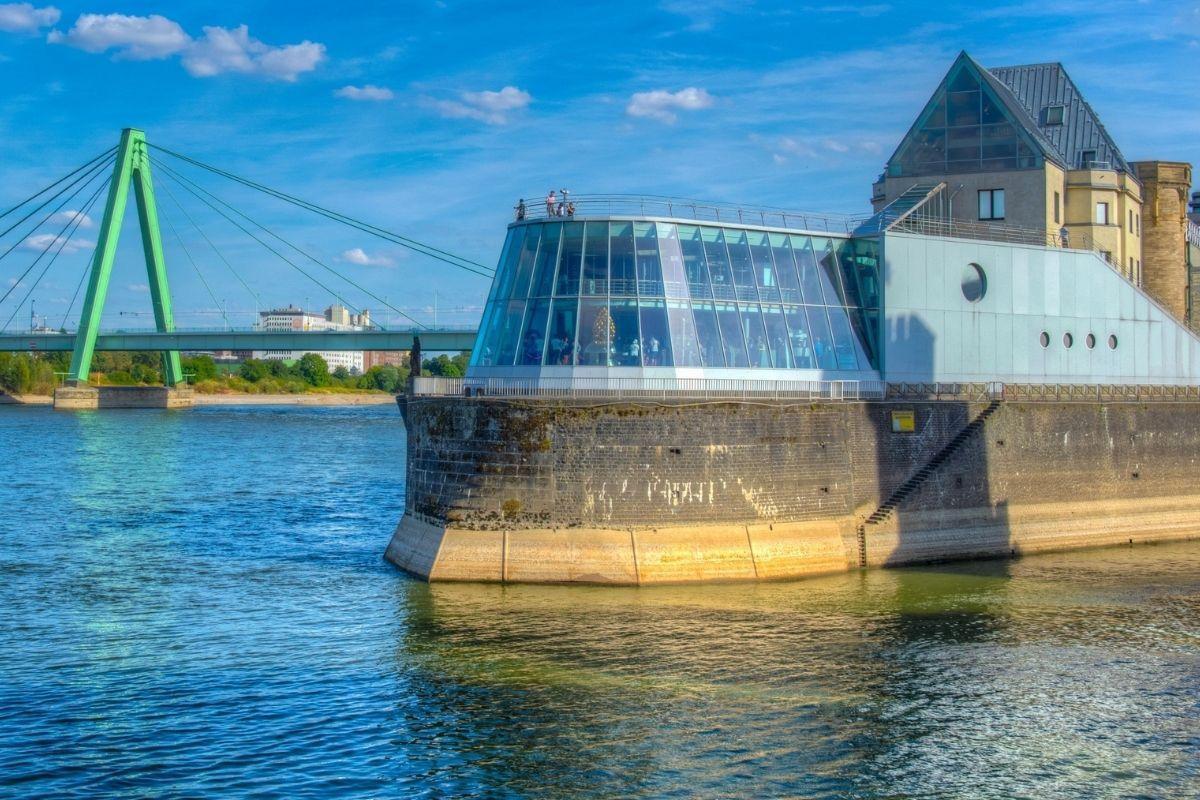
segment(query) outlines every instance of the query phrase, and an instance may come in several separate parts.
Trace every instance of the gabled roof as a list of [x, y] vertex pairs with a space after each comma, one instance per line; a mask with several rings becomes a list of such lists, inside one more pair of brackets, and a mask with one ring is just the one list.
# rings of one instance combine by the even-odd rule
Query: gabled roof
[[[1048, 141], [1062, 161], [1070, 168], [1080, 168], [1082, 154], [1086, 151], [1095, 151], [1095, 161], [1109, 162], [1118, 171], [1131, 172], [1129, 165], [1091, 107], [1082, 96], [1060, 62], [992, 68], [986, 71], [1006, 88], [1023, 109], [1044, 140]], [[1063, 123], [1059, 125], [1047, 125], [1044, 109], [1051, 106], [1064, 106]]]

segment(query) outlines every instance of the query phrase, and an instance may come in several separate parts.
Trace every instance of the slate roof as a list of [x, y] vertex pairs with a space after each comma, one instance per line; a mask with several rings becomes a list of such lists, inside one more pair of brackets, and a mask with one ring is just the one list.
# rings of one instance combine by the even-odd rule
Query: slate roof
[[[1071, 168], [1080, 168], [1083, 151], [1095, 151], [1095, 161], [1108, 162], [1117, 170], [1130, 173], [1131, 169], [1094, 111], [1059, 62], [1018, 66], [1000, 67], [981, 70], [983, 74], [1001, 85], [1025, 113], [1023, 121], [1029, 129], [1052, 148], [1057, 160]], [[1057, 105], [1064, 106], [1062, 125], [1046, 125], [1045, 108]]]

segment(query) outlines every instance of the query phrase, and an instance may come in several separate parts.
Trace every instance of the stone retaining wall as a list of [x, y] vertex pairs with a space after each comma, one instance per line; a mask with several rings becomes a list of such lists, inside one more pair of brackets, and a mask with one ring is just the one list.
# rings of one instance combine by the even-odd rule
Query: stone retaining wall
[[[1200, 494], [1192, 494], [1200, 442], [1200, 404], [1003, 403], [899, 504], [891, 518], [858, 534], [858, 525], [986, 408], [965, 402], [753, 403], [613, 403], [452, 398], [400, 398], [408, 431], [408, 510], [388, 550], [389, 559], [412, 572], [432, 579], [641, 583], [797, 576], [867, 565], [885, 565], [1147, 539], [1188, 537], [1200, 531]], [[913, 411], [915, 431], [892, 433], [893, 411]]]

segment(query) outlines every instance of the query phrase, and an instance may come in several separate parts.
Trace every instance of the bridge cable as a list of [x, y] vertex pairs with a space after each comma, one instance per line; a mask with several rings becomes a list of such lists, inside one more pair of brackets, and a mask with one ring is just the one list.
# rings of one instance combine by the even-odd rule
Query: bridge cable
[[484, 277], [490, 277], [495, 270], [487, 265], [459, 256], [412, 239], [290, 195], [157, 145], [151, 144], [152, 148], [203, 169], [312, 212], [449, 264]]
[[[266, 233], [289, 247], [324, 269], [383, 305], [399, 314], [421, 328], [429, 327], [394, 306], [365, 287], [330, 267], [306, 251], [293, 244], [251, 218], [246, 214], [169, 167], [155, 159], [153, 163], [174, 180], [186, 182], [185, 188], [199, 198], [193, 187], [248, 221]], [[382, 330], [386, 330], [383, 325], [372, 320], [371, 322]], [[341, 296], [335, 293], [335, 297]]]
[[[0, 233], [0, 239], [23, 224], [40, 211], [71, 188], [79, 186], [81, 181], [85, 183], [90, 182], [98, 173], [103, 171], [111, 165], [111, 161], [103, 161], [90, 168], [89, 172], [77, 178], [68, 185], [60, 190], [16, 223]], [[35, 230], [62, 207], [61, 204], [56, 210], [47, 215], [33, 230]], [[14, 249], [11, 248], [3, 254], [0, 254], [0, 261]], [[74, 197], [78, 192], [78, 187], [64, 204]]]
[[[78, 231], [87, 215], [111, 180], [111, 177], [100, 184], [80, 212], [69, 224], [72, 228], [64, 238], [61, 234], [51, 241], [50, 246], [58, 242], [58, 248], [20, 301], [14, 308], [13, 312], [0, 330], [0, 334], [6, 331], [22, 307], [27, 302], [42, 280]], [[89, 256], [87, 262], [91, 261], [93, 256]]]
[[115, 146], [89, 160], [89, 161], [25, 199], [0, 214], [0, 219], [2, 219], [74, 175], [90, 167], [97, 161], [113, 154], [117, 147]]
[[[77, 217], [76, 215], [63, 227], [19, 277], [14, 280], [8, 290], [0, 299], [0, 305], [4, 302], [36, 266], [39, 262], [53, 246]], [[28, 234], [17, 241], [4, 254], [0, 255], [0, 259], [12, 252], [17, 246], [28, 241], [28, 237], [59, 212], [65, 205], [73, 200], [85, 187], [81, 186], [65, 199], [59, 206], [44, 217]], [[89, 176], [88, 183], [95, 179], [95, 177], [103, 172], [102, 168]]]
[[[174, 171], [158, 162], [156, 160], [153, 164], [182, 188], [191, 194], [240, 230], [245, 233], [269, 251], [278, 257], [290, 266], [295, 269], [329, 294], [336, 299], [342, 297], [341, 293], [337, 292], [323, 283], [308, 272], [257, 236], [204, 197], [199, 194], [175, 176]], [[407, 315], [404, 315], [422, 328], [427, 327]], [[222, 201], [222, 203], [249, 220], [248, 217]], [[372, 324], [376, 325], [381, 330], [387, 330], [382, 325], [372, 320]], [[356, 307], [349, 306], [357, 314], [362, 313]], [[250, 220], [254, 224], [261, 228], [263, 227]], [[390, 304], [386, 304], [390, 308]]]
[[205, 240], [216, 255], [225, 265], [238, 282], [246, 289], [255, 303], [256, 309], [261, 303], [260, 297], [242, 278], [222, 253], [177, 199], [165, 181], [159, 184], [171, 201], [189, 222], [194, 230]]
[[208, 282], [204, 277], [199, 267], [167, 213], [165, 207], [161, 207], [161, 217], [167, 224], [183, 252], [192, 266], [214, 304], [214, 307], [220, 311], [227, 329], [230, 327], [227, 315], [221, 304], [215, 296]]

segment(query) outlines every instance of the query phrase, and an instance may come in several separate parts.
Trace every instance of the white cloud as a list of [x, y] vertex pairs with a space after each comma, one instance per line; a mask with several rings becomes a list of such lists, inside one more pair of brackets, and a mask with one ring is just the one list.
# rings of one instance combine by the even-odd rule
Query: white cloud
[[271, 46], [249, 36], [248, 26], [242, 25], [232, 29], [210, 26], [203, 27], [204, 36], [192, 44], [183, 55], [182, 64], [193, 77], [210, 77], [228, 72], [259, 75], [269, 78], [292, 82], [301, 74], [315, 69], [325, 57], [325, 45], [305, 40], [297, 45]]
[[126, 285], [127, 290], [132, 292], [145, 293], [149, 292], [150, 288], [147, 284], [141, 283], [135, 283]]
[[390, 267], [395, 265], [395, 261], [385, 256], [372, 256], [368, 254], [361, 248], [353, 248], [343, 252], [341, 256], [341, 260], [353, 264], [361, 266], [373, 266]]
[[711, 107], [715, 99], [704, 89], [689, 87], [675, 92], [660, 90], [635, 93], [631, 98], [625, 110], [629, 116], [654, 119], [669, 124], [676, 122], [678, 118], [677, 111], [692, 111]]
[[194, 77], [210, 77], [226, 73], [246, 74], [290, 82], [295, 81], [299, 75], [314, 70], [325, 58], [325, 45], [305, 40], [298, 44], [278, 46], [268, 45], [250, 36], [246, 24], [230, 29], [205, 25], [201, 38], [194, 39], [176, 22], [160, 15], [136, 16], [117, 14], [82, 14], [68, 31], [51, 30], [47, 40], [93, 53], [112, 51], [117, 59], [148, 60], [180, 56], [185, 69]]
[[498, 91], [461, 92], [459, 101], [435, 101], [431, 104], [442, 116], [450, 118], [468, 118], [495, 125], [506, 124], [510, 113], [527, 107], [532, 102], [532, 96], [527, 92], [512, 86], [507, 86]]
[[61, 16], [59, 9], [52, 6], [38, 8], [28, 3], [15, 3], [13, 4], [0, 4], [0, 31], [33, 34], [39, 32], [40, 28], [52, 26], [57, 23]]
[[[58, 248], [63, 242], [64, 236], [48, 233], [36, 234], [25, 239], [21, 246], [24, 249], [38, 252], [50, 248]], [[63, 247], [63, 253], [70, 254], [95, 248], [95, 242], [83, 239], [71, 238]]]
[[52, 216], [49, 221], [54, 224], [58, 224], [67, 225], [79, 219], [78, 227], [86, 229], [94, 227], [94, 220], [86, 214], [77, 210], [66, 210], [57, 213]]
[[385, 101], [394, 99], [394, 92], [388, 88], [371, 85], [365, 85], [360, 87], [348, 85], [336, 91], [335, 95], [342, 98], [359, 101]]
[[844, 143], [840, 141], [832, 139], [826, 139], [821, 143], [827, 150], [838, 153], [844, 153], [848, 152], [850, 148]]
[[48, 42], [63, 44], [93, 53], [115, 50], [115, 57], [135, 60], [162, 59], [182, 52], [189, 46], [191, 39], [179, 24], [160, 15], [136, 16], [117, 14], [82, 14], [66, 33], [56, 30], [50, 32]]

